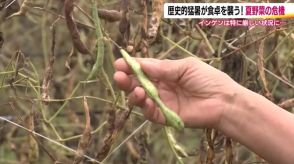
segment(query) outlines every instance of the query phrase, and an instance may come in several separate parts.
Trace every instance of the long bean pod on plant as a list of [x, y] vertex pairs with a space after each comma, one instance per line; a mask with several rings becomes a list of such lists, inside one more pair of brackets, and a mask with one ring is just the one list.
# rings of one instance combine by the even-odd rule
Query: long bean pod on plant
[[95, 28], [95, 32], [97, 40], [97, 51], [95, 64], [93, 65], [92, 69], [87, 78], [87, 80], [91, 80], [97, 73], [103, 69], [104, 53], [104, 41], [102, 32], [100, 24], [100, 20], [98, 14], [98, 12], [96, 6], [96, 1], [93, 1], [92, 16], [93, 14]]
[[74, 47], [81, 53], [84, 54], [91, 54], [87, 47], [86, 46], [81, 40], [79, 32], [75, 22], [72, 16], [72, 13], [74, 8], [74, 4], [73, 0], [65, 0], [64, 3], [64, 12], [65, 18], [69, 32], [70, 32]]
[[120, 51], [124, 59], [131, 68], [134, 74], [135, 74], [139, 81], [142, 86], [150, 98], [157, 104], [164, 116], [166, 121], [167, 126], [171, 126], [178, 130], [182, 130], [184, 128], [184, 124], [180, 117], [173, 111], [168, 108], [161, 100], [157, 89], [154, 84], [150, 81], [146, 75], [142, 70], [140, 64], [123, 49], [120, 49]]

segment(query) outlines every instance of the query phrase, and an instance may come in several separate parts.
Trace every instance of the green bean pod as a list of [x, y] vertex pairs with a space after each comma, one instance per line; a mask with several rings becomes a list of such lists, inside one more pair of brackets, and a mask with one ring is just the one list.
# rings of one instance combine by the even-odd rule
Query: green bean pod
[[131, 68], [133, 72], [136, 76], [142, 86], [149, 97], [157, 104], [164, 116], [166, 121], [167, 126], [171, 126], [178, 130], [182, 130], [184, 128], [184, 124], [180, 117], [173, 111], [168, 108], [161, 100], [157, 89], [155, 86], [148, 78], [142, 70], [140, 64], [123, 49], [120, 49], [120, 51], [124, 59]]

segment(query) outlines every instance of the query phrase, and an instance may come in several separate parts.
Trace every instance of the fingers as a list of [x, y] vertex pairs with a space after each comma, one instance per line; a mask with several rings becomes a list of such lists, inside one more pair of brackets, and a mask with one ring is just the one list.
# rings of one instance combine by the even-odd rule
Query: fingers
[[[132, 74], [132, 72], [128, 65], [124, 60], [124, 59], [121, 58], [115, 61], [115, 67], [117, 71], [114, 75], [114, 79], [116, 82], [119, 88], [123, 90], [128, 93], [129, 93], [137, 86], [139, 86], [139, 83], [136, 78], [133, 78], [131, 74]], [[137, 58], [136, 60], [140, 61], [138, 62], [144, 61], [146, 60], [151, 62], [155, 64], [156, 62], [157, 64], [159, 60], [153, 59], [147, 59]]]
[[129, 102], [134, 105], [141, 107], [143, 113], [145, 117], [149, 120], [153, 122], [164, 124], [165, 122], [164, 118], [160, 110], [156, 105], [146, 94], [143, 88], [139, 87], [136, 87], [133, 92], [132, 91], [129, 95]]
[[128, 75], [124, 72], [119, 71], [115, 72], [114, 77], [113, 77], [116, 82], [118, 87], [128, 93], [129, 93], [134, 90], [135, 87], [140, 85], [139, 84], [138, 81], [134, 78], [132, 78], [132, 75]]
[[142, 106], [142, 110], [145, 117], [149, 120], [156, 123], [164, 124], [165, 122], [164, 116], [163, 115], [160, 110], [156, 105], [150, 98], [146, 98], [144, 102], [144, 105]]
[[191, 65], [189, 64], [187, 59], [173, 60], [167, 60], [169, 59], [161, 60], [156, 60], [155, 58], [156, 62], [157, 63], [152, 62], [152, 60], [144, 60], [140, 62], [142, 68], [147, 75], [152, 79], [162, 80], [170, 82], [175, 82], [179, 81], [190, 68]]
[[[175, 61], [173, 60], [160, 60], [152, 58], [136, 58], [136, 60], [140, 63], [141, 67], [143, 70], [148, 76], [149, 77], [154, 80], [162, 80], [173, 81], [177, 80], [180, 75], [186, 71], [182, 68], [185, 68], [185, 63], [180, 60]], [[132, 74], [132, 71], [126, 62], [122, 58], [117, 60], [116, 59], [115, 66], [116, 70], [119, 71], [125, 72], [127, 74]]]
[[[159, 109], [154, 103], [146, 94], [144, 90], [140, 87], [138, 81], [132, 77], [132, 71], [126, 62], [122, 59], [118, 59], [115, 63], [115, 67], [117, 71], [114, 75], [114, 80], [116, 81], [119, 88], [129, 93], [129, 99], [130, 103], [135, 105], [141, 107], [146, 118], [154, 122], [164, 124], [165, 120], [163, 115]], [[182, 69], [183, 62], [168, 60], [160, 60], [149, 58], [135, 58], [140, 64], [144, 72], [153, 80], [163, 80], [172, 81], [177, 80], [180, 76], [181, 72], [184, 72]]]
[[[127, 64], [123, 58], [119, 58], [121, 59], [117, 59], [115, 62], [115, 67], [117, 71], [121, 71], [126, 73], [127, 74], [132, 74], [132, 71], [128, 64]], [[161, 60], [150, 58], [136, 58], [136, 59], [140, 64], [145, 63], [149, 64], [148, 63], [155, 65], [161, 64], [160, 63]]]
[[126, 62], [125, 62], [123, 58], [119, 58], [121, 59], [117, 59], [115, 62], [115, 68], [117, 71], [121, 71], [126, 73], [127, 74], [131, 74], [132, 72], [130, 68]]
[[146, 95], [144, 89], [140, 87], [135, 87], [134, 91], [129, 94], [129, 103], [133, 105], [140, 106], [140, 107], [144, 106], [144, 102], [146, 98]]

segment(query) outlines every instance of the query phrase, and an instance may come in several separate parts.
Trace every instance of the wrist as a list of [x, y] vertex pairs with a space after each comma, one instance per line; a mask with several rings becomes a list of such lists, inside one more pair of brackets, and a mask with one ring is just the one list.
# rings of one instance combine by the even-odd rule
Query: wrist
[[280, 108], [264, 97], [239, 85], [235, 85], [235, 89], [231, 90], [231, 99], [226, 101], [226, 103], [218, 128], [221, 132], [249, 148], [271, 163], [293, 163], [293, 158], [291, 158], [291, 154], [293, 151], [293, 146], [289, 146], [290, 144], [294, 144], [294, 138], [293, 140], [294, 133], [291, 129], [294, 121], [294, 117], [286, 111]]
[[252, 95], [250, 95], [250, 91], [245, 88], [234, 81], [233, 84], [229, 86], [229, 89], [226, 89], [225, 93], [223, 96], [223, 103], [224, 101], [223, 109], [221, 117], [217, 126], [217, 130], [218, 129], [223, 132], [226, 133], [230, 131], [235, 128], [237, 123], [244, 122], [241, 120], [245, 119], [244, 117], [244, 113], [242, 112], [247, 112], [241, 107], [247, 105], [247, 97], [252, 97]]

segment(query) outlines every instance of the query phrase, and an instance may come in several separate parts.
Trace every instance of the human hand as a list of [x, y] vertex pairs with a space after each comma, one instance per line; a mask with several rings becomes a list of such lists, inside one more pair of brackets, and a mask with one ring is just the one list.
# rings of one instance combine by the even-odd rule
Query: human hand
[[[192, 57], [179, 60], [160, 60], [149, 58], [138, 58], [137, 60], [140, 64], [142, 69], [153, 82], [157, 88], [160, 96], [162, 100], [169, 108], [173, 110], [181, 117], [184, 122], [186, 127], [210, 127], [217, 128], [220, 122], [225, 109], [230, 108], [231, 102], [234, 96], [234, 90], [238, 85], [229, 76], [205, 63]], [[114, 63], [117, 71], [114, 75], [114, 79], [119, 87], [121, 89], [129, 93], [129, 101], [133, 104], [141, 107], [146, 118], [154, 122], [164, 124], [165, 120], [163, 115], [160, 110], [152, 100], [146, 95], [145, 91], [141, 88], [139, 83], [132, 73], [131, 69], [123, 59], [119, 59]]]

